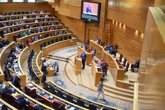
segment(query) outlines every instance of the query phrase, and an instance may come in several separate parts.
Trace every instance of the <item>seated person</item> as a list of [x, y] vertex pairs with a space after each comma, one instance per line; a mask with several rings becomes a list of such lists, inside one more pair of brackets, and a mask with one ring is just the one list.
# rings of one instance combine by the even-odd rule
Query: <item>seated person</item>
[[103, 72], [104, 77], [106, 75], [107, 75], [108, 66], [110, 66], [105, 62], [103, 62], [101, 66], [101, 68]]
[[113, 45], [110, 43], [108, 43], [105, 47], [104, 49], [107, 51], [111, 50], [110, 49]]
[[21, 91], [20, 80], [19, 78], [16, 74], [13, 78], [12, 84], [16, 87], [20, 89]]
[[131, 71], [134, 72], [136, 71], [135, 68], [138, 69], [140, 65], [140, 59], [137, 59], [135, 63], [131, 65]]
[[91, 51], [92, 55], [92, 57], [96, 55], [96, 49], [92, 49]]
[[24, 108], [26, 110], [27, 108], [27, 106], [25, 106], [29, 103], [28, 102], [25, 98], [24, 95], [20, 94], [22, 95], [19, 95], [17, 100], [19, 103], [22, 109]]
[[3, 84], [3, 87], [1, 89], [2, 97], [3, 95], [4, 94], [10, 94], [15, 93], [15, 89], [11, 87], [8, 85]]
[[117, 50], [116, 48], [112, 46], [113, 47], [110, 47], [109, 53], [115, 56], [116, 56]]
[[98, 61], [98, 67], [102, 67], [101, 66], [104, 62], [104, 60], [102, 59]]
[[27, 19], [27, 16], [23, 16], [23, 19]]
[[21, 50], [19, 46], [21, 45], [17, 44], [15, 47], [16, 51], [18, 54], [21, 53], [22, 49]]

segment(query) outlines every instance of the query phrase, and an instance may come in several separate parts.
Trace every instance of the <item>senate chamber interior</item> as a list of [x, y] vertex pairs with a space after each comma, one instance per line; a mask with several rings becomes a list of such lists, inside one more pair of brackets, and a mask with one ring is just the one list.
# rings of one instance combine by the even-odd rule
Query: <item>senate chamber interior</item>
[[165, 21], [165, 0], [0, 0], [0, 110], [164, 110], [165, 108]]

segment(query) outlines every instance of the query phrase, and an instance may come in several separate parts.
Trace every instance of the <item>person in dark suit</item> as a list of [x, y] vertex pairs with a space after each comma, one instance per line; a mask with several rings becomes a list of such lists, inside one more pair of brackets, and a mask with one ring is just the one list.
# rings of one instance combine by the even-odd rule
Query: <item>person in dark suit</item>
[[139, 68], [140, 64], [140, 59], [137, 59], [135, 63], [131, 65], [131, 71], [134, 72], [135, 72], [135, 68]]
[[28, 109], [26, 105], [28, 104], [28, 102], [25, 98], [24, 95], [19, 95], [17, 101], [19, 102], [20, 106], [23, 110], [27, 110]]
[[86, 8], [86, 13], [92, 13], [91, 6], [89, 4]]
[[45, 59], [43, 59], [42, 65], [42, 69], [41, 69], [43, 73], [47, 74], [47, 64]]
[[43, 73], [41, 81], [43, 84], [46, 82], [46, 73]]
[[101, 68], [103, 72], [104, 75], [107, 75], [108, 66], [110, 66], [105, 62], [101, 64]]
[[20, 89], [21, 91], [20, 80], [19, 78], [16, 74], [13, 78], [12, 84], [16, 87]]
[[87, 56], [85, 53], [85, 52], [81, 54], [82, 64], [82, 69], [85, 69], [85, 64]]

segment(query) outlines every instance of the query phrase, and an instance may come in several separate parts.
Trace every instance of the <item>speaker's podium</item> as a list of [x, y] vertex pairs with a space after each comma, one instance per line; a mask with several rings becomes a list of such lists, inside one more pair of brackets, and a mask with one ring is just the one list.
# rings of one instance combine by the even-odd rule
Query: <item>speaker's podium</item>
[[75, 71], [76, 75], [77, 75], [81, 74], [82, 70], [82, 60], [78, 55], [75, 59]]
[[92, 61], [92, 67], [91, 72], [94, 78], [94, 85], [97, 86], [98, 85], [100, 81], [103, 76], [103, 73], [100, 67], [98, 67], [96, 62], [94, 61]]

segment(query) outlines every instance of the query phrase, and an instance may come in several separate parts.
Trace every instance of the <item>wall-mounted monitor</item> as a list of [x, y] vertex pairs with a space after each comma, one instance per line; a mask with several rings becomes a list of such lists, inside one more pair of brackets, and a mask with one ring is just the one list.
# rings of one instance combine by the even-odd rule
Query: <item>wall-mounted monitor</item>
[[101, 3], [95, 2], [82, 1], [81, 8], [81, 19], [87, 22], [94, 22], [99, 23], [100, 15], [101, 7]]

